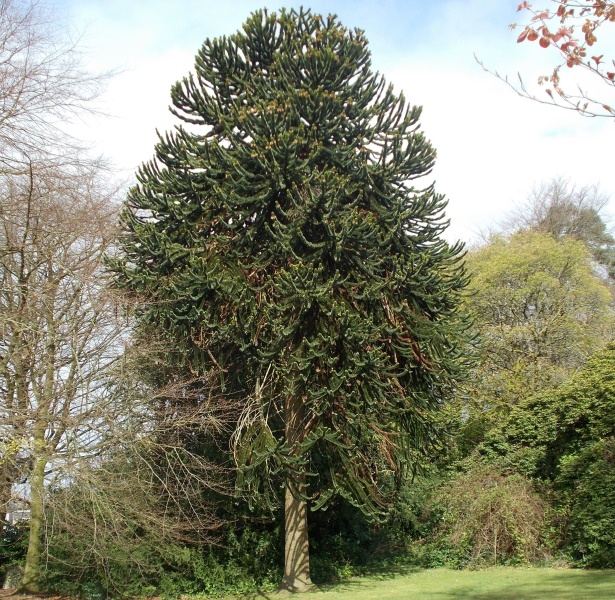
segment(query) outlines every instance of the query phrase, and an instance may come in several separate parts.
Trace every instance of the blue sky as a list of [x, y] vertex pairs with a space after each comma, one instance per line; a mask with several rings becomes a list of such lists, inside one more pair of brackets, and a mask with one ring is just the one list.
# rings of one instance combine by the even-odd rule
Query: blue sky
[[[570, 112], [546, 107], [519, 97], [502, 83], [482, 70], [473, 57], [475, 52], [489, 67], [514, 78], [519, 71], [530, 84], [553, 68], [555, 56], [533, 45], [516, 43], [517, 34], [507, 27], [518, 18], [516, 0], [348, 0], [272, 3], [262, 0], [48, 0], [58, 10], [75, 36], [80, 35], [90, 69], [117, 71], [100, 103], [109, 116], [85, 121], [78, 133], [115, 164], [119, 175], [129, 178], [138, 164], [151, 157], [157, 130], [170, 129], [176, 121], [168, 112], [170, 86], [190, 71], [194, 56], [205, 38], [234, 33], [252, 11], [266, 6], [270, 9], [305, 6], [318, 13], [336, 13], [344, 25], [364, 29], [369, 40], [374, 66], [412, 103], [424, 106], [422, 127], [438, 151], [438, 160], [432, 176], [438, 189], [449, 198], [450, 238], [469, 241], [517, 203], [521, 204], [533, 185], [561, 175], [580, 185], [598, 183], [613, 199], [611, 213], [615, 207], [615, 172], [611, 152], [615, 122], [582, 118]], [[536, 0], [535, 5], [548, 5], [548, 0]]]

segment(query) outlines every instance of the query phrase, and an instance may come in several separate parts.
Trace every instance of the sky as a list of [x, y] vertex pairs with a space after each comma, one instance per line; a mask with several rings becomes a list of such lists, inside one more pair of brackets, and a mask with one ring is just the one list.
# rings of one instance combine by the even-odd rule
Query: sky
[[[257, 0], [47, 0], [83, 50], [86, 68], [96, 72], [115, 72], [98, 102], [105, 115], [86, 119], [79, 124], [78, 135], [111, 161], [119, 177], [131, 180], [138, 165], [152, 157], [157, 131], [168, 131], [179, 121], [168, 112], [171, 85], [191, 72], [195, 55], [205, 39], [235, 33], [253, 10], [266, 7], [270, 10], [303, 6], [321, 14], [336, 13], [343, 25], [365, 30], [374, 66], [411, 104], [423, 106], [422, 129], [439, 154], [430, 179], [448, 199], [447, 215], [451, 223], [445, 237], [471, 243], [526, 199], [533, 186], [560, 176], [579, 186], [599, 184], [601, 191], [612, 198], [607, 210], [615, 215], [615, 162], [611, 151], [615, 127], [615, 119], [590, 119], [519, 97], [502, 81], [480, 68], [475, 55], [489, 68], [516, 81], [518, 72], [542, 97], [546, 94], [534, 84], [539, 75], [549, 74], [556, 63], [556, 55], [531, 43], [516, 44], [519, 31], [511, 31], [508, 25], [524, 17], [516, 12], [518, 0], [304, 0], [300, 2]], [[535, 5], [548, 6], [550, 0], [536, 0]]]

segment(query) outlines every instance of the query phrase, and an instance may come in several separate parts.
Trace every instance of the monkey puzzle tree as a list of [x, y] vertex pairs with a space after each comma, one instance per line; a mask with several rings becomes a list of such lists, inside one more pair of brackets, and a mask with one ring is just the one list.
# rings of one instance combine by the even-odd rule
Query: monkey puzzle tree
[[[138, 316], [146, 326], [160, 327], [182, 349], [187, 368], [209, 375], [221, 393], [243, 397], [245, 408], [232, 441], [244, 488], [255, 494], [267, 489], [272, 474], [284, 480], [286, 533], [284, 586], [297, 591], [310, 585], [306, 507], [323, 508], [337, 495], [345, 496], [370, 513], [380, 506], [379, 468], [404, 474], [439, 437], [434, 415], [464, 370], [462, 351], [466, 320], [457, 312], [465, 282], [460, 246], [443, 241], [445, 199], [431, 187], [415, 188], [412, 181], [430, 173], [436, 153], [419, 129], [420, 107], [410, 107], [372, 68], [364, 33], [345, 29], [333, 15], [325, 18], [305, 10], [277, 12], [256, 11], [237, 34], [205, 41], [196, 58], [196, 72], [172, 87], [173, 113], [187, 124], [159, 138], [154, 160], [142, 166], [124, 207], [119, 254], [111, 262], [118, 285], [141, 299]], [[315, 455], [320, 468], [312, 473]]]

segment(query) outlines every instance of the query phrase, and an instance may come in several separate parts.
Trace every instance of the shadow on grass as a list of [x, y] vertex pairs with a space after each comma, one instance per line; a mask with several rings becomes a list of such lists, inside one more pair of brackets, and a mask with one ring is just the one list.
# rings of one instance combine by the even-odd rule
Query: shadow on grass
[[307, 592], [307, 596], [300, 594], [294, 594], [286, 590], [260, 590], [239, 596], [231, 596], [225, 600], [278, 600], [283, 598], [292, 597], [299, 599], [304, 597], [309, 598], [310, 592], [320, 592], [325, 593], [329, 591], [342, 592], [351, 592], [365, 586], [368, 581], [373, 583], [381, 581], [391, 580], [424, 571], [422, 567], [401, 564], [397, 565], [391, 565], [374, 569], [365, 570], [362, 574], [351, 578], [338, 581], [331, 581], [314, 584], [313, 589]]
[[400, 563], [398, 564], [393, 564], [371, 568], [366, 568], [362, 569], [359, 575], [348, 580], [332, 581], [323, 582], [318, 584], [319, 589], [325, 589], [355, 582], [360, 583], [363, 578], [373, 581], [387, 580], [396, 578], [401, 576], [405, 576], [425, 571], [425, 568], [414, 565]]
[[380, 567], [376, 570], [369, 570], [365, 572], [365, 576], [366, 576], [373, 580], [385, 580], [401, 576], [405, 576], [421, 572], [425, 570], [424, 568], [414, 565], [404, 564], [399, 564], [395, 565], [389, 565], [385, 567]]
[[[337, 580], [333, 580], [315, 583], [311, 592], [319, 592], [336, 591], [340, 592], [351, 591], [358, 587], [364, 586], [367, 580], [372, 582], [390, 580], [401, 577], [424, 571], [426, 569], [414, 565], [396, 564], [363, 569], [360, 573], [347, 579]], [[221, 600], [276, 600], [292, 596], [298, 599], [305, 597], [303, 594], [296, 594], [283, 589], [274, 590], [268, 589], [266, 590], [259, 590], [237, 596], [228, 596]]]
[[563, 570], [559, 572], [535, 570], [531, 581], [523, 581], [523, 577], [512, 577], [512, 581], [508, 582], [503, 581], [496, 585], [491, 584], [492, 589], [481, 589], [480, 571], [476, 573], [475, 586], [468, 580], [461, 585], [452, 585], [428, 592], [426, 596], [431, 600], [557, 600], [615, 600], [615, 571], [595, 571]]
[[[437, 579], [409, 578], [411, 583], [420, 582], [417, 598], [425, 598], [430, 600], [615, 600], [615, 570], [599, 571], [563, 570], [559, 571], [534, 569], [527, 571], [521, 570], [502, 571], [495, 574], [488, 571], [465, 571], [451, 572], [464, 581], [450, 581], [450, 571], [442, 574], [444, 580], [440, 585]], [[437, 576], [437, 571], [427, 571], [416, 566], [395, 565], [368, 575], [344, 581], [313, 586], [315, 592], [345, 594], [363, 597], [363, 590], [368, 587], [376, 594], [369, 597], [387, 599], [386, 589], [380, 588], [380, 583], [423, 573], [432, 573]], [[261, 591], [240, 597], [243, 600], [277, 600], [293, 595], [283, 591]], [[293, 597], [309, 600], [309, 593]]]

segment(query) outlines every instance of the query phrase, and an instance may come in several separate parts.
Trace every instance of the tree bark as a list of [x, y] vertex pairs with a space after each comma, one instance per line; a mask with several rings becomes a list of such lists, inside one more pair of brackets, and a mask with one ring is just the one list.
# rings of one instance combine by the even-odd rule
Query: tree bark
[[44, 503], [44, 487], [45, 469], [47, 461], [46, 457], [39, 455], [36, 459], [30, 482], [31, 487], [30, 506], [30, 522], [29, 539], [24, 568], [24, 574], [22, 584], [19, 589], [19, 593], [35, 593], [39, 592], [39, 577], [40, 559], [42, 548], [43, 511]]
[[[285, 495], [285, 564], [282, 588], [294, 592], [301, 592], [306, 591], [312, 587], [309, 565], [309, 544], [307, 520], [307, 502], [299, 497], [305, 492], [306, 480], [305, 472], [298, 472], [287, 476]], [[298, 452], [294, 445], [302, 440], [304, 432], [304, 411], [303, 402], [300, 397], [286, 397], [286, 417], [285, 430], [287, 446]]]
[[[307, 522], [307, 503], [295, 496], [297, 490], [293, 481], [288, 481], [286, 486], [285, 499], [285, 564], [283, 584], [283, 588], [292, 591], [299, 592], [308, 590], [312, 585], [309, 568], [309, 544]], [[305, 484], [305, 476], [300, 478]]]

